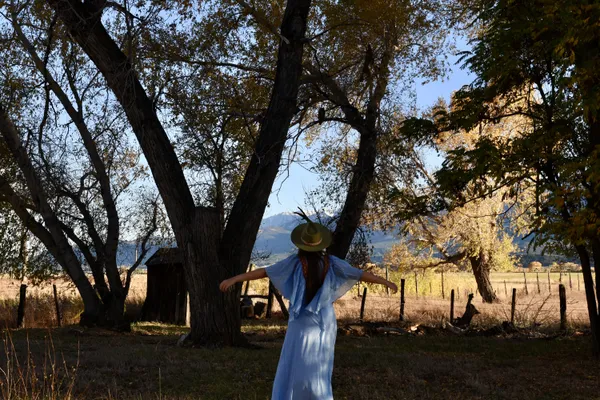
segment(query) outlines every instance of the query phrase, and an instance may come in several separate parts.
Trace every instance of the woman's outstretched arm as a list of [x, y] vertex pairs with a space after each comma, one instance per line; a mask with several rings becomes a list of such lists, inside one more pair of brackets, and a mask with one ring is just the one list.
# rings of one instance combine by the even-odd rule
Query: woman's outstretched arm
[[395, 294], [397, 291], [397, 286], [392, 282], [371, 273], [367, 271], [364, 271], [361, 277], [360, 281], [371, 283], [380, 284], [389, 287]]
[[255, 270], [242, 274], [237, 275], [231, 278], [225, 280], [221, 282], [219, 286], [220, 290], [224, 292], [228, 290], [232, 286], [240, 282], [261, 279], [267, 277], [266, 271], [263, 267]]

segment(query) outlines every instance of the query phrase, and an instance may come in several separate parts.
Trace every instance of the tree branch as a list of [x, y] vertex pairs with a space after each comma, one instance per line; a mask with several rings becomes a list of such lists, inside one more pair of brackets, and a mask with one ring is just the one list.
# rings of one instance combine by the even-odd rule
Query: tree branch
[[150, 248], [148, 245], [149, 240], [158, 228], [157, 220], [158, 210], [158, 202], [156, 199], [153, 203], [153, 213], [150, 227], [143, 238], [140, 246], [142, 250], [140, 255], [134, 263], [127, 271], [126, 276], [126, 280], [124, 288], [124, 292], [125, 298], [128, 296], [132, 279], [132, 275], [136, 269], [140, 266]]
[[108, 84], [124, 109], [152, 172], [164, 202], [175, 232], [181, 232], [183, 226], [187, 224], [195, 206], [193, 198], [174, 149], [165, 131], [154, 110], [153, 104], [141, 84], [133, 67], [125, 55], [110, 36], [97, 16], [93, 7], [88, 4], [73, 0], [47, 0], [48, 4], [54, 9], [73, 37], [102, 73]]
[[243, 8], [246, 12], [254, 17], [256, 21], [270, 32], [276, 36], [280, 38], [288, 45], [290, 45], [290, 40], [281, 34], [277, 28], [269, 21], [267, 17], [243, 0], [235, 0], [235, 2]]
[[100, 184], [100, 190], [108, 218], [107, 239], [105, 244], [100, 238], [96, 230], [93, 219], [80, 199], [72, 193], [64, 192], [67, 196], [74, 200], [83, 215], [95, 245], [96, 251], [111, 259], [116, 257], [119, 237], [119, 217], [111, 190], [110, 180], [104, 163], [99, 153], [94, 139], [83, 119], [81, 107], [81, 100], [77, 95], [71, 76], [67, 74], [71, 86], [78, 102], [77, 110], [70, 101], [68, 97], [46, 67], [46, 63], [40, 59], [33, 45], [25, 35], [18, 22], [17, 15], [13, 12], [11, 22], [16, 34], [24, 49], [28, 52], [36, 67], [42, 75], [50, 88], [59, 100], [76, 126], [79, 132], [96, 173], [97, 178]]

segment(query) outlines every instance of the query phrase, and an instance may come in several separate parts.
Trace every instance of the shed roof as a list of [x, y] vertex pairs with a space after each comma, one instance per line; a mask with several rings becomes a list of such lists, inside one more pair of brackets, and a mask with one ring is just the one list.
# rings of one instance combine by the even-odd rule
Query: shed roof
[[159, 249], [146, 261], [145, 265], [148, 266], [166, 265], [175, 264], [182, 264], [183, 258], [181, 252], [178, 248], [165, 247]]

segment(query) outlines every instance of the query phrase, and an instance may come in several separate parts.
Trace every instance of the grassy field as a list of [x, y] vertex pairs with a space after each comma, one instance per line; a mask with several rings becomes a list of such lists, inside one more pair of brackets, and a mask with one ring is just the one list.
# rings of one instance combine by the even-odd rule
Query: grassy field
[[[24, 394], [26, 387], [30, 398], [129, 399], [269, 399], [285, 328], [284, 321], [262, 321], [246, 322], [244, 330], [252, 342], [261, 349], [193, 349], [176, 347], [177, 338], [185, 329], [166, 325], [137, 324], [131, 334], [119, 335], [97, 330], [80, 331], [69, 327], [50, 331], [39, 329], [13, 331], [11, 336], [3, 338], [13, 361], [7, 362], [6, 352], [0, 356], [0, 392], [11, 386], [7, 376], [13, 376], [12, 397], [3, 392], [3, 398], [25, 398]], [[338, 336], [333, 379], [335, 399], [567, 399], [599, 399], [600, 382], [595, 374], [598, 361], [590, 356], [588, 337], [573, 337], [550, 340], [517, 340], [444, 336], [396, 337], [364, 337]], [[35, 365], [38, 370], [44, 365], [55, 365], [36, 385], [30, 384], [31, 378], [25, 378], [19, 385], [18, 376], [32, 376], [26, 365]], [[20, 363], [20, 374], [16, 371], [17, 359]], [[40, 395], [46, 385], [46, 396]]]
[[[48, 329], [56, 324], [50, 283], [28, 290], [26, 329], [4, 330], [3, 347], [0, 351], [0, 395], [5, 399], [268, 399], [285, 331], [285, 320], [245, 320], [243, 329], [251, 342], [261, 349], [193, 349], [176, 347], [177, 340], [188, 328], [136, 322], [131, 333], [119, 334], [95, 329], [84, 330], [76, 326]], [[567, 287], [570, 334], [549, 339], [462, 337], [444, 335], [359, 337], [338, 335], [333, 382], [335, 399], [600, 399], [600, 381], [594, 374], [599, 361], [590, 356], [590, 338], [579, 331], [587, 326], [583, 291], [569, 288], [568, 278], [563, 275], [562, 281]], [[478, 296], [474, 302], [481, 313], [473, 319], [474, 328], [485, 328], [509, 319], [510, 305], [503, 292], [504, 280], [509, 293], [513, 287], [518, 288], [516, 325], [554, 334], [558, 331], [558, 308], [557, 285], [561, 279], [558, 274], [551, 274], [551, 293], [547, 284], [537, 293], [536, 274], [528, 274], [528, 295], [524, 289], [523, 275], [516, 273], [492, 274], [492, 280], [501, 301], [494, 304], [483, 304]], [[416, 324], [439, 326], [449, 315], [449, 299], [441, 297], [439, 275], [417, 276], [419, 289], [417, 297], [412, 274], [406, 276], [406, 327]], [[366, 303], [365, 320], [397, 322], [399, 309], [399, 295], [389, 295], [375, 287], [369, 287]], [[19, 283], [5, 278], [0, 281], [0, 323], [9, 328], [14, 326]], [[335, 304], [340, 326], [357, 321], [360, 310], [359, 288], [354, 288]], [[455, 288], [457, 294], [456, 315], [461, 315], [468, 292], [474, 291], [474, 281], [469, 274], [454, 273], [445, 275], [446, 289]], [[81, 305], [72, 288], [65, 282], [57, 281], [65, 324], [75, 324]], [[127, 306], [128, 314], [134, 318], [144, 298], [145, 274], [135, 275], [131, 298]], [[252, 282], [250, 293], [265, 293], [266, 282]]]
[[[479, 296], [475, 296], [474, 303], [480, 312], [474, 322], [483, 326], [496, 324], [510, 318], [510, 299], [513, 287], [517, 289], [517, 297], [515, 319], [520, 326], [539, 325], [553, 328], [559, 322], [559, 309], [558, 286], [561, 281], [567, 287], [567, 318], [572, 327], [587, 325], [588, 318], [581, 274], [572, 272], [570, 286], [568, 274], [527, 273], [527, 289], [526, 293], [523, 273], [492, 273], [491, 280], [499, 301], [493, 304], [484, 304]], [[435, 324], [448, 317], [450, 292], [454, 288], [456, 295], [455, 315], [461, 315], [468, 293], [476, 293], [476, 285], [472, 274], [465, 272], [446, 273], [444, 277], [444, 297], [442, 297], [441, 275], [430, 272], [417, 275], [417, 292], [415, 288], [415, 276], [411, 273], [402, 276], [392, 271], [389, 278], [398, 283], [403, 277], [406, 281], [405, 290], [406, 303], [405, 308], [406, 315], [409, 319]], [[72, 284], [61, 280], [28, 287], [25, 326], [33, 328], [56, 327], [56, 320], [52, 295], [52, 283], [57, 285], [64, 324], [75, 324], [82, 306]], [[387, 296], [381, 286], [368, 285], [365, 320], [397, 320], [399, 313], [399, 294]], [[0, 280], [0, 327], [15, 327], [20, 282], [3, 276]], [[353, 319], [359, 317], [362, 286], [356, 286], [336, 303], [336, 312], [340, 318]], [[146, 274], [134, 274], [126, 313], [135, 321], [145, 297]], [[252, 294], [267, 294], [268, 281], [253, 281], [248, 291]], [[538, 275], [540, 282], [540, 294], [537, 288]], [[383, 276], [385, 271], [374, 271]], [[278, 310], [276, 301], [273, 309]]]

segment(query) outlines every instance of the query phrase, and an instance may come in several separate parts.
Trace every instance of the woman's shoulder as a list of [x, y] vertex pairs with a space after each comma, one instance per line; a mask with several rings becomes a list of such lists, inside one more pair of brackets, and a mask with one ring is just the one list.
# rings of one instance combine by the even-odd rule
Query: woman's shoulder
[[277, 262], [276, 264], [283, 265], [288, 265], [297, 263], [299, 260], [299, 258], [297, 254], [293, 254]]
[[331, 262], [336, 263], [340, 263], [347, 264], [347, 261], [336, 256], [328, 254], [329, 255], [327, 255]]
[[299, 259], [299, 257], [297, 253], [294, 253], [283, 260], [283, 261], [290, 262], [298, 261]]

